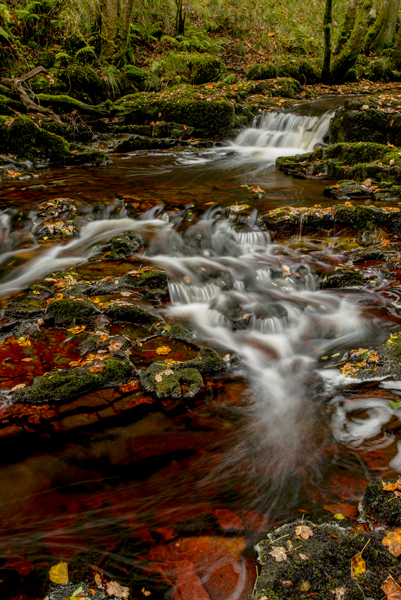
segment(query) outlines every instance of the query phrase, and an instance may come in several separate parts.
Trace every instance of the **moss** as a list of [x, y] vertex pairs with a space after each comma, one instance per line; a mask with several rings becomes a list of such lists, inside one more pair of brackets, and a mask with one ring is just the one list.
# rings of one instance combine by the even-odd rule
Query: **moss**
[[226, 362], [212, 349], [208, 348], [201, 348], [197, 357], [182, 364], [186, 368], [194, 368], [202, 372], [219, 371], [223, 370], [226, 366]]
[[254, 81], [268, 79], [273, 79], [278, 76], [279, 72], [278, 65], [271, 63], [266, 64], [256, 64], [249, 68], [246, 72], [246, 78]]
[[[364, 533], [344, 529], [334, 525], [326, 524], [315, 526], [311, 523], [304, 523], [312, 528], [314, 536], [305, 541], [298, 537], [294, 540], [297, 523], [284, 526], [273, 532], [269, 538], [259, 543], [257, 548], [262, 569], [252, 594], [248, 600], [259, 600], [263, 597], [271, 599], [298, 599], [312, 595], [318, 600], [327, 600], [334, 597], [337, 589], [345, 589], [347, 600], [361, 600], [368, 597], [375, 598], [382, 598], [381, 585], [391, 571], [394, 577], [401, 573], [401, 569], [398, 559], [392, 556], [382, 544], [384, 532]], [[287, 561], [278, 562], [270, 554], [272, 548], [285, 545], [286, 539], [282, 540], [285, 535], [298, 548], [297, 552], [287, 553]], [[367, 566], [366, 573], [354, 580], [351, 576], [351, 558], [361, 551], [366, 546], [362, 554]], [[303, 582], [308, 582], [308, 592], [302, 591]], [[300, 555], [305, 554], [309, 559], [303, 561]], [[274, 544], [276, 538], [281, 539]]]
[[177, 378], [180, 384], [184, 384], [188, 386], [188, 390], [185, 395], [187, 397], [192, 397], [196, 395], [203, 386], [203, 381], [202, 377], [197, 369], [193, 368], [187, 368], [177, 373]]
[[[363, 501], [363, 508], [366, 516], [371, 519], [377, 524], [386, 525], [391, 528], [401, 527], [401, 498], [395, 498], [393, 493], [388, 491], [383, 490], [382, 480], [367, 485]], [[395, 483], [396, 479], [391, 481]]]
[[85, 100], [90, 99], [93, 103], [108, 97], [107, 90], [105, 83], [95, 69], [89, 65], [75, 64], [69, 66], [65, 71], [61, 72], [62, 79], [68, 81], [68, 86], [74, 95]]
[[192, 334], [186, 329], [180, 325], [177, 324], [171, 325], [168, 330], [168, 335], [169, 337], [188, 342], [191, 342], [193, 338]]
[[127, 77], [131, 80], [135, 82], [136, 86], [142, 91], [156, 91], [160, 89], [160, 82], [156, 75], [153, 73], [140, 68], [133, 65], [126, 65], [124, 72]]
[[15, 116], [15, 112], [25, 112], [25, 108], [23, 104], [16, 100], [10, 98], [4, 95], [0, 94], [0, 115], [8, 115]]
[[51, 106], [55, 112], [64, 113], [70, 113], [76, 110], [84, 114], [90, 114], [97, 113], [101, 116], [103, 112], [95, 107], [92, 107], [66, 94], [62, 95], [38, 94], [37, 97], [40, 102], [40, 104], [46, 107]]
[[120, 321], [134, 323], [151, 323], [158, 322], [162, 319], [156, 316], [145, 310], [137, 306], [131, 305], [124, 305], [114, 304], [104, 311], [108, 317], [115, 321]]
[[123, 276], [121, 280], [122, 285], [124, 285], [134, 289], [143, 290], [151, 290], [156, 293], [164, 295], [168, 293], [168, 279], [165, 272], [156, 268], [152, 268], [143, 272], [139, 272], [137, 275], [134, 273], [128, 273]]
[[101, 314], [97, 306], [88, 300], [83, 300], [81, 301], [69, 299], [60, 299], [55, 301], [48, 305], [45, 314], [45, 320], [51, 324], [60, 325], [79, 325], [93, 323], [94, 319]]
[[93, 373], [88, 370], [74, 369], [64, 373], [58, 374], [53, 374], [37, 377], [30, 388], [22, 389], [16, 391], [13, 398], [17, 402], [39, 404], [57, 401], [66, 401], [79, 395], [105, 387], [119, 385], [131, 377], [135, 371], [134, 367], [127, 361], [110, 359], [103, 362], [106, 366], [102, 371]]
[[279, 77], [289, 77], [295, 79], [303, 84], [313, 84], [318, 82], [320, 78], [320, 72], [311, 62], [305, 59], [296, 58], [285, 61], [276, 61], [265, 64], [258, 64], [254, 65], [247, 70], [246, 75], [247, 79], [254, 80], [273, 79]]
[[197, 54], [194, 53], [189, 55], [188, 60], [188, 65], [191, 72], [190, 78], [190, 82], [196, 85], [203, 84], [217, 80], [224, 72], [224, 66], [222, 62], [218, 57], [207, 54]]
[[108, 253], [107, 260], [121, 260], [130, 256], [134, 253], [144, 248], [144, 242], [142, 238], [139, 234], [132, 232], [127, 232], [118, 237], [113, 238], [106, 244], [99, 248], [99, 252], [104, 253]]
[[45, 158], [49, 159], [53, 165], [60, 164], [64, 164], [71, 156], [69, 143], [62, 137], [51, 132], [40, 129], [36, 138], [36, 143], [38, 146], [40, 155]]
[[194, 368], [182, 368], [178, 370], [173, 366], [166, 363], [155, 362], [145, 371], [140, 374], [141, 383], [144, 388], [156, 394], [157, 398], [182, 398], [182, 392], [181, 385], [183, 384], [188, 388], [184, 397], [194, 397], [204, 385], [202, 377], [198, 370]]

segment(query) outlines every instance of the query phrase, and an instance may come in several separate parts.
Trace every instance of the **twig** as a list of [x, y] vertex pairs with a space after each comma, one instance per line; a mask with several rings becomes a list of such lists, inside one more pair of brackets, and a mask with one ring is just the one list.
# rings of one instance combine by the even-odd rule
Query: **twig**
[[255, 49], [254, 49], [246, 40], [245, 43], [252, 51], [260, 56], [263, 56], [260, 52]]

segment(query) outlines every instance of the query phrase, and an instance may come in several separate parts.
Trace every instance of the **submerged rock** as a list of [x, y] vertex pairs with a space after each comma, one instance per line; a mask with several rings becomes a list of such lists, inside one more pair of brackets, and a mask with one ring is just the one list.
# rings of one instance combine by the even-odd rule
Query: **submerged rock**
[[121, 236], [112, 238], [107, 244], [101, 246], [97, 251], [101, 253], [107, 253], [107, 260], [121, 260], [128, 257], [144, 248], [144, 240], [140, 235], [134, 232], [124, 232]]
[[[396, 575], [400, 573], [399, 559], [394, 557], [382, 543], [385, 533], [381, 532], [364, 533], [329, 524], [315, 525], [309, 522], [302, 522], [303, 526], [310, 527], [313, 535], [304, 541], [295, 531], [302, 523], [298, 522], [283, 526], [268, 535], [267, 539], [258, 543], [257, 548], [260, 564], [262, 569], [249, 600], [273, 600], [292, 599], [296, 600], [312, 596], [318, 600], [326, 600], [340, 598], [344, 600], [355, 600], [361, 598], [383, 598], [381, 585], [391, 573]], [[354, 579], [351, 575], [351, 559], [363, 550], [363, 558], [366, 563], [366, 571]]]

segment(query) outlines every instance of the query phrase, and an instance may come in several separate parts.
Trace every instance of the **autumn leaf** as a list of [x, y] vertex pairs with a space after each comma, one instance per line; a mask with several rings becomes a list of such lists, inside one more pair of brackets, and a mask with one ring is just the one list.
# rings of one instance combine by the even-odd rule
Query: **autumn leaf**
[[129, 596], [129, 588], [127, 587], [122, 587], [116, 582], [111, 581], [107, 583], [107, 592], [109, 596], [114, 596], [118, 598], [122, 598], [127, 599]]
[[49, 572], [49, 578], [53, 583], [60, 584], [64, 584], [68, 583], [68, 564], [61, 561], [60, 563], [52, 567]]
[[11, 390], [13, 392], [19, 389], [22, 389], [26, 387], [26, 384], [24, 383], [20, 384], [19, 384], [13, 387]]
[[25, 358], [21, 360], [24, 362], [29, 362], [33, 360], [32, 358]]
[[301, 560], [309, 560], [309, 559], [305, 554], [299, 553], [299, 558], [300, 556]]
[[20, 346], [31, 346], [31, 342], [23, 337], [22, 337], [18, 339], [17, 342]]
[[348, 207], [353, 207], [352, 203], [350, 202], [345, 202], [345, 206]]
[[274, 547], [273, 549], [269, 554], [275, 558], [277, 562], [285, 561], [287, 560], [287, 556], [284, 547]]
[[139, 380], [138, 379], [134, 379], [127, 382], [121, 386], [119, 387], [119, 391], [123, 393], [126, 393], [134, 391], [140, 388]]
[[311, 528], [307, 526], [303, 525], [301, 525], [296, 527], [295, 532], [295, 536], [300, 536], [302, 540], [306, 541], [307, 539], [308, 541], [309, 537], [313, 536], [313, 532]]
[[387, 482], [382, 481], [383, 490], [388, 491], [401, 490], [401, 479], [399, 479], [394, 483], [390, 482], [386, 483]]
[[188, 285], [190, 282], [191, 281], [189, 276], [185, 276], [184, 279], [184, 280]]
[[355, 554], [351, 559], [351, 576], [354, 580], [355, 579], [366, 571], [366, 564], [363, 558], [362, 557], [362, 552]]
[[264, 190], [258, 186], [256, 186], [251, 188], [251, 191], [255, 193], [262, 193], [266, 191]]
[[86, 326], [84, 325], [80, 326], [76, 326], [66, 330], [69, 332], [75, 334], [77, 334], [85, 330], [86, 328]]
[[369, 177], [368, 179], [366, 179], [362, 182], [362, 186], [369, 188], [372, 186], [372, 181]]
[[105, 367], [106, 365], [103, 363], [96, 363], [88, 369], [90, 370], [88, 371], [93, 372], [97, 372], [102, 371]]
[[112, 341], [108, 347], [109, 350], [111, 351], [115, 351], [119, 350], [122, 346], [122, 342], [118, 341]]
[[401, 527], [391, 532], [387, 532], [385, 537], [382, 541], [383, 546], [388, 546], [389, 551], [393, 556], [397, 557], [401, 555]]
[[76, 367], [82, 364], [83, 360], [81, 359], [77, 360], [79, 361], [71, 361], [69, 364], [70, 367]]
[[156, 349], [156, 353], [159, 355], [166, 355], [170, 353], [172, 349], [167, 346], [161, 346]]
[[387, 598], [387, 600], [401, 600], [401, 588], [396, 582], [390, 574], [381, 587]]
[[290, 276], [291, 274], [290, 268], [286, 265], [282, 265], [282, 268], [285, 273]]

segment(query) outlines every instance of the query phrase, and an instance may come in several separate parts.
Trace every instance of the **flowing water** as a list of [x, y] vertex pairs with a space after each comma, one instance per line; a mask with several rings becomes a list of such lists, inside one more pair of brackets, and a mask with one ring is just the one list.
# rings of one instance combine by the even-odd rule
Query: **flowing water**
[[[301, 235], [284, 243], [273, 243], [269, 234], [258, 226], [258, 214], [276, 206], [324, 204], [323, 183], [287, 179], [274, 169], [275, 157], [311, 151], [327, 131], [332, 107], [325, 105], [322, 115], [273, 113], [261, 118], [228, 145], [191, 152], [132, 155], [103, 168], [43, 172], [38, 181], [9, 183], [4, 190], [4, 204], [20, 209], [22, 225], [33, 232], [28, 210], [57, 195], [72, 198], [88, 222], [78, 237], [65, 244], [19, 250], [11, 231], [10, 210], [0, 220], [2, 242], [0, 296], [17, 292], [54, 271], [72, 267], [84, 273], [94, 246], [126, 230], [138, 231], [146, 240], [146, 250], [137, 259], [142, 265], [155, 264], [167, 270], [171, 300], [162, 309], [167, 320], [189, 326], [200, 342], [209, 344], [230, 360], [231, 367], [225, 374], [213, 376], [201, 401], [173, 413], [151, 412], [132, 423], [122, 420], [66, 436], [42, 437], [29, 446], [5, 441], [0, 460], [0, 556], [4, 585], [15, 589], [7, 598], [41, 598], [39, 592], [29, 588], [29, 577], [61, 559], [70, 561], [77, 552], [91, 549], [90, 564], [116, 542], [129, 537], [137, 539], [136, 551], [119, 546], [111, 555], [121, 572], [138, 569], [146, 589], [161, 570], [176, 583], [176, 599], [241, 600], [250, 593], [256, 572], [251, 547], [268, 528], [304, 514], [316, 520], [331, 518], [335, 512], [354, 517], [367, 482], [399, 470], [398, 437], [400, 382], [384, 381], [367, 385], [341, 377], [334, 366], [348, 350], [382, 341], [398, 328], [400, 288], [390, 287], [384, 276], [372, 268], [379, 284], [374, 289], [320, 290], [317, 274], [346, 261], [344, 240], [334, 237], [311, 240]], [[228, 537], [206, 528], [198, 515], [211, 514], [230, 521]], [[225, 208], [237, 202], [253, 207], [243, 218]], [[126, 266], [110, 263], [103, 266], [112, 274], [120, 274]], [[40, 192], [24, 189], [35, 183], [49, 186]], [[162, 598], [164, 592], [156, 589], [151, 597]], [[134, 207], [140, 216], [130, 218]], [[184, 588], [189, 579], [194, 587]]]

